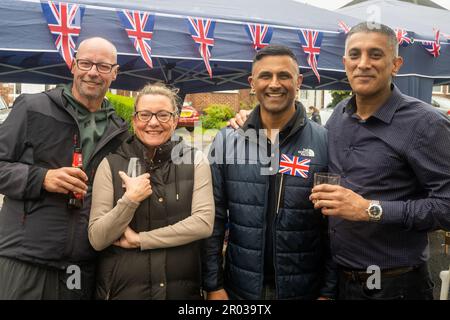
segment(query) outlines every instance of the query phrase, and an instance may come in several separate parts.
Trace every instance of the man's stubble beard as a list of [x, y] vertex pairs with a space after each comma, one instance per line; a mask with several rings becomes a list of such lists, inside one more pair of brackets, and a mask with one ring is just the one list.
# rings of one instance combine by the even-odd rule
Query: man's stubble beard
[[107, 90], [102, 87], [97, 90], [93, 92], [87, 91], [89, 90], [84, 90], [83, 86], [81, 83], [78, 89], [78, 90], [82, 96], [86, 97], [88, 99], [93, 99], [93, 100], [102, 98], [103, 99], [105, 97]]

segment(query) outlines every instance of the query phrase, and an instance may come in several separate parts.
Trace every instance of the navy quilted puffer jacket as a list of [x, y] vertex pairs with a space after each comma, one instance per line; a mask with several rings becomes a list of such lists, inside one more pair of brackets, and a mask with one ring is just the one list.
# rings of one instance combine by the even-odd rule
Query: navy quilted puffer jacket
[[[264, 165], [260, 154], [267, 155], [267, 143], [257, 140], [251, 129], [257, 129], [254, 124], [259, 122], [259, 106], [250, 116], [242, 130], [224, 129], [217, 135], [210, 155], [212, 166], [216, 207], [216, 215], [213, 235], [205, 241], [203, 261], [203, 285], [206, 292], [225, 288], [230, 298], [241, 299], [261, 299], [263, 292], [265, 230], [267, 225], [266, 216], [269, 185], [269, 175], [262, 174], [262, 170], [271, 170], [277, 173], [279, 160], [275, 158], [271, 165]], [[276, 185], [277, 212], [273, 228], [274, 258], [276, 291], [278, 299], [315, 299], [319, 296], [333, 297], [335, 282], [334, 272], [330, 272], [327, 229], [327, 221], [318, 210], [314, 210], [313, 205], [308, 198], [311, 193], [314, 172], [326, 171], [328, 162], [326, 133], [325, 129], [307, 119], [305, 110], [301, 104], [297, 104], [296, 121], [291, 131], [281, 144], [280, 149], [272, 153], [298, 156], [311, 159], [307, 178], [278, 174]], [[226, 222], [229, 226], [229, 237], [224, 264], [221, 252]]]

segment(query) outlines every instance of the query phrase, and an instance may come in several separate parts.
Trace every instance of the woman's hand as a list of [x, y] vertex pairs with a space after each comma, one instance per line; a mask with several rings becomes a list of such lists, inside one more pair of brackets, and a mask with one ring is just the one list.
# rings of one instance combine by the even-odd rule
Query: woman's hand
[[120, 238], [120, 239], [114, 242], [113, 245], [121, 247], [127, 249], [140, 248], [140, 238], [138, 233], [137, 233], [128, 226], [123, 234]]
[[152, 190], [150, 182], [150, 173], [145, 173], [139, 176], [133, 178], [128, 176], [125, 172], [119, 170], [119, 175], [122, 180], [126, 190], [125, 195], [128, 199], [134, 202], [141, 202], [152, 194]]

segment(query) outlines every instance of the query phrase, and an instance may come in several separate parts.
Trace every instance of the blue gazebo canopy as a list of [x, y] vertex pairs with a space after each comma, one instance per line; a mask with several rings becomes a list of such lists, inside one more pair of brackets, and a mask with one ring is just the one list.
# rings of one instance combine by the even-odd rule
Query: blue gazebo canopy
[[[186, 93], [233, 89], [248, 87], [247, 79], [251, 69], [251, 62], [255, 53], [245, 29], [246, 22], [268, 24], [275, 27], [271, 43], [282, 44], [291, 48], [296, 54], [305, 77], [304, 88], [349, 88], [341, 62], [344, 36], [338, 32], [338, 20], [345, 20], [349, 23], [358, 23], [357, 19], [290, 0], [277, 1], [261, 0], [229, 0], [225, 1], [209, 0], [186, 1], [178, 0], [110, 1], [69, 0], [65, 2], [82, 4], [86, 7], [78, 42], [93, 36], [102, 36], [113, 42], [118, 49], [118, 59], [121, 66], [118, 79], [113, 83], [113, 87], [134, 90], [141, 88], [146, 82], [158, 79], [172, 83]], [[6, 82], [56, 83], [69, 81], [71, 77], [69, 70], [56, 50], [39, 2], [35, 0], [2, 0], [0, 6], [0, 81]], [[156, 15], [152, 45], [153, 69], [149, 69], [133, 47], [116, 13], [116, 9], [127, 9], [148, 11]], [[195, 17], [212, 18], [217, 21], [214, 35], [215, 44], [212, 50], [211, 63], [214, 77], [210, 78], [189, 33], [186, 18], [190, 16]], [[321, 80], [319, 84], [308, 63], [299, 43], [298, 28], [314, 29], [325, 32], [318, 64]]]
[[[255, 52], [245, 30], [246, 23], [270, 24], [274, 29], [271, 43], [285, 45], [291, 48], [297, 56], [305, 78], [303, 87], [307, 89], [349, 89], [342, 63], [345, 35], [339, 32], [338, 22], [343, 21], [350, 26], [357, 24], [364, 15], [357, 18], [289, 0], [278, 1], [268, 0], [229, 0], [225, 1], [209, 0], [186, 1], [180, 0], [146, 0], [129, 2], [114, 0], [69, 0], [64, 2], [83, 4], [86, 8], [78, 41], [94, 36], [102, 36], [113, 42], [118, 49], [118, 61], [121, 66], [118, 78], [113, 84], [113, 88], [137, 90], [149, 81], [162, 80], [180, 88], [183, 93], [189, 93], [248, 88], [247, 78], [251, 70], [251, 62]], [[71, 81], [71, 74], [56, 48], [41, 9], [40, 0], [2, 0], [0, 4], [0, 82], [57, 83]], [[450, 82], [450, 50], [448, 45], [443, 45], [440, 58], [433, 58], [423, 49], [415, 45], [401, 50], [406, 62], [400, 73], [399, 78], [409, 79], [410, 76], [428, 79], [431, 84]], [[152, 44], [152, 56], [154, 68], [150, 69], [136, 51], [121, 24], [116, 12], [117, 8], [148, 11], [156, 15]], [[189, 33], [186, 18], [190, 16], [216, 19], [216, 24], [211, 61], [213, 76], [211, 80]], [[298, 34], [300, 28], [323, 31], [324, 35], [318, 65], [321, 78], [320, 84], [307, 62], [306, 57], [300, 45]], [[417, 22], [417, 34], [429, 39], [432, 32], [426, 33], [427, 29]], [[399, 22], [402, 15], [399, 11], [396, 15]], [[448, 22], [440, 28], [447, 30]]]

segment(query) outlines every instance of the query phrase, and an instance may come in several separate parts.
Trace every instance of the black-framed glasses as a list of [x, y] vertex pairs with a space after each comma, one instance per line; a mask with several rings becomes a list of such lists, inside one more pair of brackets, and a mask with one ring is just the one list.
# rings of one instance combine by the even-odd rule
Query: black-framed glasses
[[96, 63], [93, 62], [89, 60], [83, 59], [76, 59], [76, 63], [78, 68], [83, 71], [90, 71], [94, 65], [95, 65], [98, 72], [106, 74], [111, 72], [115, 66], [119, 65], [117, 64], [111, 64], [102, 62]]
[[150, 122], [154, 115], [156, 118], [159, 122], [164, 123], [168, 122], [171, 118], [177, 114], [177, 112], [171, 112], [163, 110], [162, 110], [155, 113], [148, 111], [138, 111], [134, 112], [134, 116], [136, 116], [138, 120], [142, 121], [143, 122]]

